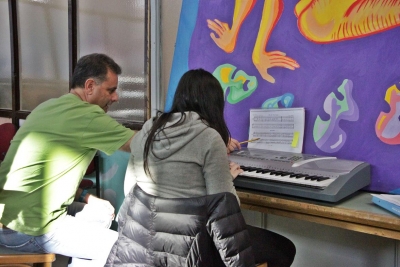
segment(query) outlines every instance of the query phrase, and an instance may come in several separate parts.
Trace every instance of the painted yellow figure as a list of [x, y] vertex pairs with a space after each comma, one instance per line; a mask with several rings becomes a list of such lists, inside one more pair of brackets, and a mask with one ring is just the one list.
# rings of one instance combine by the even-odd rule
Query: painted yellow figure
[[[393, 28], [400, 25], [400, 1], [396, 0], [300, 0], [295, 7], [295, 13], [298, 18], [298, 27], [300, 31], [308, 40], [318, 43], [327, 43], [357, 38], [366, 36]], [[275, 79], [268, 73], [268, 69], [274, 67], [282, 67], [293, 70], [300, 66], [294, 59], [287, 57], [285, 53], [280, 51], [273, 51], [269, 52], [265, 50], [272, 31], [280, 17], [283, 10], [283, 0], [264, 0], [263, 12], [258, 35], [254, 47], [252, 57], [253, 62], [263, 78], [269, 82], [274, 83]], [[233, 52], [235, 47], [238, 33], [243, 22], [254, 6], [256, 0], [235, 0], [235, 5], [232, 26], [230, 28], [228, 24], [217, 19], [211, 20], [207, 20], [209, 28], [213, 31], [210, 35], [216, 44], [223, 50], [228, 53]]]
[[396, 27], [400, 25], [400, 1], [396, 0], [325, 0], [302, 0], [295, 6], [295, 13], [298, 18], [298, 27], [302, 34], [304, 36], [311, 41], [318, 43], [327, 43], [351, 39], [358, 37], [362, 37], [381, 32]]

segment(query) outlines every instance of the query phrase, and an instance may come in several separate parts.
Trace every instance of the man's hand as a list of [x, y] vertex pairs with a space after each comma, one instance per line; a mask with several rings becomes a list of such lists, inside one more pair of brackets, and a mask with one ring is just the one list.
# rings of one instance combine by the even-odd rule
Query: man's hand
[[228, 154], [236, 149], [240, 150], [241, 148], [241, 146], [238, 140], [231, 138], [230, 139], [227, 146], [227, 152]]

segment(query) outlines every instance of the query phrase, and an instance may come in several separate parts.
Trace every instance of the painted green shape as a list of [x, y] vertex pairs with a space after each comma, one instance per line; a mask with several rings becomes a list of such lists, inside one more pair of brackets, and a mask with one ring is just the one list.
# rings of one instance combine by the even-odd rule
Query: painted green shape
[[[313, 133], [313, 137], [315, 142], [319, 141], [326, 133], [330, 127], [335, 127], [329, 124], [334, 123], [338, 123], [339, 117], [346, 117], [346, 113], [351, 113], [351, 116], [353, 116], [353, 109], [349, 106], [349, 102], [351, 105], [354, 101], [351, 97], [352, 82], [348, 79], [344, 79], [344, 80], [337, 90], [343, 96], [343, 100], [339, 100], [336, 96], [334, 92], [331, 92], [326, 98], [324, 102], [324, 111], [332, 118], [325, 121], [321, 119], [319, 115], [318, 115], [314, 124]], [[356, 113], [357, 113], [356, 117], [358, 117], [358, 109]], [[354, 103], [352, 106], [354, 107]]]
[[322, 120], [319, 115], [318, 115], [315, 121], [313, 129], [313, 137], [315, 142], [316, 142], [322, 138], [325, 134], [330, 124], [330, 119], [326, 121]]
[[227, 101], [231, 104], [235, 104], [247, 98], [256, 90], [258, 86], [258, 82], [256, 77], [247, 75], [244, 71], [240, 70], [233, 75], [236, 69], [236, 67], [230, 64], [223, 64], [216, 68], [213, 74], [218, 80], [221, 83], [225, 96], [229, 87], [229, 92], [226, 97]]
[[341, 107], [337, 113], [336, 116], [337, 119], [343, 112], [345, 112], [349, 111], [348, 99], [346, 89], [345, 91], [345, 86], [348, 80], [346, 79], [345, 79], [342, 84], [338, 89], [338, 90], [343, 96], [343, 100], [341, 100], [337, 99], [333, 92], [330, 94], [334, 94], [333, 95], [332, 97], [336, 98], [337, 102], [335, 103], [337, 104]]

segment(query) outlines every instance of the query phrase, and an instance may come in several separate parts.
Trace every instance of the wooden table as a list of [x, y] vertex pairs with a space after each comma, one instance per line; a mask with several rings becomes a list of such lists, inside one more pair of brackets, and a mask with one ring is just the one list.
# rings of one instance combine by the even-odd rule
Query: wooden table
[[45, 254], [35, 253], [21, 252], [17, 251], [1, 246], [0, 247], [0, 266], [32, 266], [43, 267], [51, 267], [56, 258], [55, 254], [51, 253]]
[[346, 199], [336, 203], [329, 203], [298, 198], [237, 188], [237, 192], [241, 202], [241, 208], [254, 211], [307, 221], [311, 222], [350, 230], [379, 236], [393, 239], [400, 240], [400, 218], [373, 203], [371, 194], [367, 192], [359, 192]]

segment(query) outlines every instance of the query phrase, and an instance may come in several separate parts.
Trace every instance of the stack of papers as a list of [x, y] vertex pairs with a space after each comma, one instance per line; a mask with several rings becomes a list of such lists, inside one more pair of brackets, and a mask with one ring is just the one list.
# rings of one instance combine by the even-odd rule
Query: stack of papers
[[397, 215], [400, 216], [400, 195], [384, 194], [371, 194], [372, 196], [372, 201], [376, 204]]

